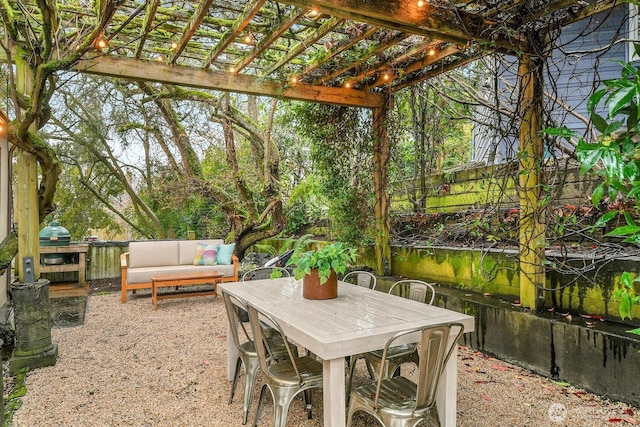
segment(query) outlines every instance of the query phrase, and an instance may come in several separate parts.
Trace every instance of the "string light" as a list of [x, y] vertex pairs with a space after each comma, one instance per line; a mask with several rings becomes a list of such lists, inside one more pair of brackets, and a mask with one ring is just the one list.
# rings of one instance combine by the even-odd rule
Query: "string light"
[[246, 44], [252, 44], [253, 42], [253, 38], [251, 34], [246, 34], [243, 39]]
[[97, 40], [96, 44], [97, 48], [101, 50], [105, 48], [107, 45], [106, 41], [105, 41], [101, 38]]
[[388, 81], [389, 81], [391, 77], [389, 73], [387, 72], [385, 72], [382, 77], [383, 77], [383, 80]]
[[435, 49], [431, 48], [433, 49], [430, 49], [428, 53], [430, 57], [431, 56], [435, 55]]
[[290, 80], [291, 80], [291, 83], [296, 84], [298, 82], [298, 78], [296, 76], [292, 76]]
[[314, 8], [310, 10], [309, 15], [309, 16], [314, 17], [316, 17], [319, 13], [317, 9]]
[[178, 45], [176, 42], [172, 42], [171, 45], [171, 49], [173, 50], [177, 49]]
[[344, 85], [345, 88], [351, 88], [351, 86], [352, 86], [350, 82], [346, 82]]
[[423, 0], [418, 0], [417, 5], [418, 8], [420, 8], [424, 7], [425, 3], [425, 1]]
[[164, 59], [163, 55], [157, 55], [156, 59], [159, 63], [160, 62], [164, 61]]
[[229, 72], [234, 73], [236, 72], [236, 70], [234, 66], [232, 66], [229, 68]]

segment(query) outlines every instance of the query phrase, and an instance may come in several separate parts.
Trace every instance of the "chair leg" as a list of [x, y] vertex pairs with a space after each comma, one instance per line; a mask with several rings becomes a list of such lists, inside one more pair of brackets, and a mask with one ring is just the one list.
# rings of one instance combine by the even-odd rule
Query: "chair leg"
[[312, 419], [312, 389], [308, 389], [303, 392], [303, 396], [305, 404], [305, 408], [307, 412], [308, 418], [308, 419]]
[[249, 411], [252, 402], [254, 389], [258, 371], [259, 369], [259, 361], [255, 358], [246, 358], [243, 362], [245, 369], [245, 392], [244, 396], [243, 419], [243, 426], [247, 423]]
[[264, 384], [261, 389], [259, 397], [258, 406], [257, 404], [255, 419], [254, 423], [254, 427], [258, 427], [259, 418], [261, 414], [263, 405], [264, 403], [265, 390], [269, 387], [265, 384]]
[[232, 403], [240, 373], [241, 358], [237, 358], [235, 370], [235, 374], [233, 380], [228, 404]]

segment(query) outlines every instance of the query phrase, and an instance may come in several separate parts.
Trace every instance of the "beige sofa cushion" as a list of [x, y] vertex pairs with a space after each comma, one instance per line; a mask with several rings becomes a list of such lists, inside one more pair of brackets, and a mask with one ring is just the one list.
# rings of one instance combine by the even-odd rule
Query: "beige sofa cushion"
[[180, 260], [179, 251], [179, 242], [176, 240], [157, 240], [152, 241], [138, 241], [129, 243], [129, 259], [128, 264], [129, 268], [146, 267], [177, 266]]
[[206, 240], [179, 240], [179, 265], [193, 265], [194, 260], [198, 243], [203, 243], [207, 245], [215, 244], [220, 245], [224, 243], [223, 239], [210, 239]]
[[153, 275], [166, 274], [170, 274], [186, 272], [216, 271], [227, 277], [232, 277], [234, 274], [234, 265], [210, 266], [176, 265], [172, 266], [141, 267], [135, 268], [129, 268], [127, 272], [127, 281], [129, 284], [146, 283], [150, 283], [151, 281], [150, 277]]

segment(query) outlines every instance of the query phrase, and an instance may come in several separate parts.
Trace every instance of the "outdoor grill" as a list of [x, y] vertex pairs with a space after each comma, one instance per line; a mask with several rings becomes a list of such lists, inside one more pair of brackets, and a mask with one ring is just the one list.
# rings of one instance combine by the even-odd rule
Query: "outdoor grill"
[[[48, 226], [42, 229], [39, 233], [39, 242], [40, 246], [68, 246], [70, 243], [70, 234], [68, 230], [60, 225], [57, 221], [52, 221]], [[65, 254], [41, 254], [41, 264], [51, 265], [64, 264], [67, 262], [67, 258]]]

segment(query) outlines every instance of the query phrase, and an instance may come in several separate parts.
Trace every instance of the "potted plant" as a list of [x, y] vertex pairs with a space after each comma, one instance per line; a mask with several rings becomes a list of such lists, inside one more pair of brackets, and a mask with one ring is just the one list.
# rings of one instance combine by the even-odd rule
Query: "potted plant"
[[356, 254], [356, 250], [346, 245], [342, 242], [336, 242], [322, 246], [316, 250], [303, 250], [301, 246], [298, 246], [286, 265], [294, 265], [293, 272], [297, 280], [303, 279], [303, 297], [309, 299], [328, 299], [337, 297], [337, 277], [336, 273], [344, 273], [348, 264], [355, 262]]

